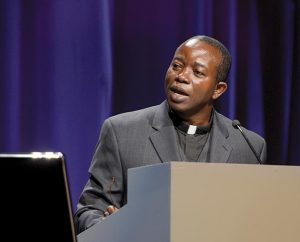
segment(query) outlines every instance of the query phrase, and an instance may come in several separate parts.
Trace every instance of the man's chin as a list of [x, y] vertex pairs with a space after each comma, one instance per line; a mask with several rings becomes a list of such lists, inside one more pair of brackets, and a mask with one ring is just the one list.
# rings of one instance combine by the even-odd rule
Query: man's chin
[[188, 105], [186, 103], [182, 102], [173, 102], [169, 100], [168, 99], [169, 106], [171, 109], [172, 110], [177, 113], [184, 113], [188, 111]]

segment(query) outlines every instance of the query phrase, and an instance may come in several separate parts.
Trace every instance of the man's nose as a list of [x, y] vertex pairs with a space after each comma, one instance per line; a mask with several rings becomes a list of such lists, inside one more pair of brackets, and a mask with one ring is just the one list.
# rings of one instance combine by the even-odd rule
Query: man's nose
[[176, 75], [176, 80], [177, 82], [189, 84], [190, 83], [188, 70], [185, 69], [183, 70], [179, 73]]

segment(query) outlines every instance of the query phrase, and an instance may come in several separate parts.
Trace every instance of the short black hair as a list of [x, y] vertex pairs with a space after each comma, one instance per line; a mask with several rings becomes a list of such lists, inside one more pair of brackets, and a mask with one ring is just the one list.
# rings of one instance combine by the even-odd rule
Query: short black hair
[[219, 41], [211, 37], [203, 35], [198, 35], [200, 36], [194, 36], [201, 41], [202, 41], [213, 47], [217, 48], [220, 52], [222, 56], [222, 60], [218, 67], [217, 76], [217, 81], [219, 81], [226, 82], [231, 66], [231, 57], [230, 53], [226, 47]]

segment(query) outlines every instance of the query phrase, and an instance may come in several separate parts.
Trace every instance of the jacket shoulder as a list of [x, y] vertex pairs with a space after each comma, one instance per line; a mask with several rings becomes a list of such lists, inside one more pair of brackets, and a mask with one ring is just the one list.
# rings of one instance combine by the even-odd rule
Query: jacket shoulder
[[117, 127], [125, 128], [133, 126], [137, 126], [142, 125], [142, 126], [151, 124], [155, 115], [157, 111], [165, 107], [163, 102], [162, 104], [145, 108], [143, 109], [127, 112], [119, 114], [112, 116], [105, 120], [105, 123], [111, 123], [112, 126]]
[[[234, 121], [225, 116], [217, 112], [214, 113], [217, 115], [217, 119], [221, 121], [221, 123], [225, 125], [229, 133], [230, 134], [235, 136], [236, 135], [240, 135], [240, 131], [238, 129], [234, 128], [232, 124], [233, 122]], [[243, 131], [247, 137], [248, 137], [252, 140], [258, 141], [260, 142], [264, 142], [264, 138], [262, 136], [255, 132], [248, 129], [243, 126], [241, 126]]]

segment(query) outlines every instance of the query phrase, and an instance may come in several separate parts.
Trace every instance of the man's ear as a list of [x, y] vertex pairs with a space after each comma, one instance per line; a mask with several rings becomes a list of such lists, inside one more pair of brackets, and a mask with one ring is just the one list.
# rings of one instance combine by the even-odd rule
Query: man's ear
[[218, 99], [227, 89], [227, 83], [223, 82], [219, 81], [221, 82], [219, 82], [216, 84], [214, 92], [212, 97], [214, 101], [215, 100]]

